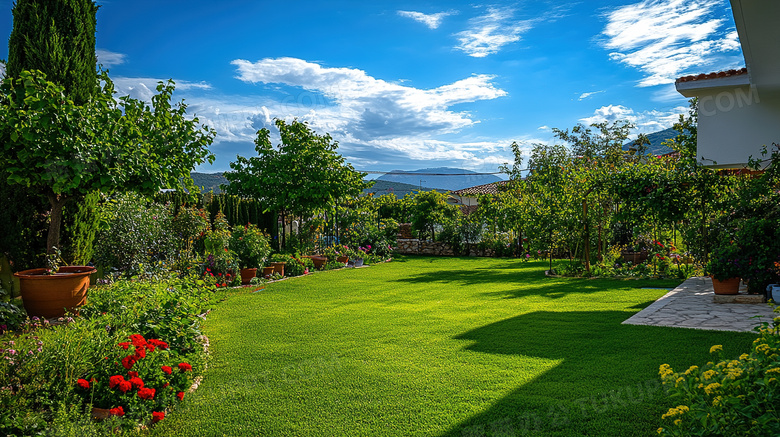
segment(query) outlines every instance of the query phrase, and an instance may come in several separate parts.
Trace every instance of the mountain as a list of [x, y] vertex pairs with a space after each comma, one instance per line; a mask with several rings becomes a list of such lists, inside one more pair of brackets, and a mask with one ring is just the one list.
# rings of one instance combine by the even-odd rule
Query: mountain
[[229, 183], [222, 173], [205, 173], [191, 172], [191, 173], [195, 186], [200, 187], [202, 192], [206, 193], [212, 190], [214, 194], [222, 193], [219, 187], [221, 184], [228, 185]]
[[[676, 137], [679, 133], [672, 128], [670, 128], [663, 130], [646, 135], [650, 143], [646, 152], [647, 154], [662, 155], [673, 152], [671, 148], [662, 144], [663, 142]], [[633, 146], [633, 141], [623, 145], [623, 150], [629, 150], [629, 148]]]
[[[386, 194], [395, 194], [397, 198], [401, 198], [410, 193], [420, 191], [420, 185], [415, 185], [376, 179], [372, 187], [363, 190], [363, 194], [374, 193], [375, 196], [380, 196]], [[433, 189], [423, 186], [422, 191], [429, 191]], [[446, 190], [438, 190], [442, 192]]]
[[411, 171], [394, 170], [377, 178], [377, 180], [403, 183], [420, 188], [420, 186], [451, 191], [499, 181], [502, 179], [494, 175], [486, 175], [463, 169], [441, 167], [439, 168], [430, 168]]

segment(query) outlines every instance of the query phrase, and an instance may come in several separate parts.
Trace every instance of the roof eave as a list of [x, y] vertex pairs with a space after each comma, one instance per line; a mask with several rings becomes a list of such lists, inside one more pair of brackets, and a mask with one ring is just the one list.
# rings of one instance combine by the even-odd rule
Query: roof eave
[[675, 84], [676, 90], [685, 97], [696, 97], [700, 95], [713, 90], [739, 87], [744, 86], [750, 86], [750, 81], [747, 74], [741, 74], [725, 77], [708, 79], [704, 79], [688, 81], [677, 81]]

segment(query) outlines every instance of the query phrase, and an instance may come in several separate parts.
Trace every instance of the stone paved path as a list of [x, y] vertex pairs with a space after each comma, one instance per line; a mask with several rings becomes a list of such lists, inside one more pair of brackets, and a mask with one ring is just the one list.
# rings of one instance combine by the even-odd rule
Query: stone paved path
[[[695, 277], [687, 280], [682, 284], [665, 295], [649, 306], [625, 321], [624, 324], [663, 326], [726, 331], [750, 331], [762, 321], [771, 321], [772, 317], [780, 315], [772, 312], [772, 307], [766, 304], [746, 304], [734, 303], [722, 304], [713, 302], [714, 293], [711, 279], [703, 277]], [[757, 315], [765, 316], [759, 319], [750, 317]]]

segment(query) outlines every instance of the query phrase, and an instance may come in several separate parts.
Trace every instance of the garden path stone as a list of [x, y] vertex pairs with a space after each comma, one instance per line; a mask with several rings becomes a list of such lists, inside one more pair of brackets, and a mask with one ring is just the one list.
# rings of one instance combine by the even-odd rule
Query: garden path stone
[[[732, 331], [742, 332], [751, 331], [762, 322], [769, 322], [776, 315], [773, 311], [773, 307], [767, 304], [729, 303], [714, 303], [714, 293], [711, 279], [704, 277], [694, 277], [687, 280], [638, 313], [623, 322], [623, 324], [677, 327], [709, 330]], [[754, 316], [763, 316], [759, 318]]]

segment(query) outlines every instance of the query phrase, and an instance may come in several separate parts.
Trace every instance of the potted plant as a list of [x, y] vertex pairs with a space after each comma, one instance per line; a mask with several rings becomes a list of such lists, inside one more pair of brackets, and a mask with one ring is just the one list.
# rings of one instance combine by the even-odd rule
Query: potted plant
[[284, 276], [284, 268], [286, 263], [289, 259], [289, 256], [282, 254], [279, 253], [271, 255], [270, 264], [274, 269], [274, 273], [279, 275]]
[[713, 282], [713, 286], [715, 294], [738, 294], [741, 275], [745, 267], [746, 261], [742, 259], [740, 247], [733, 243], [729, 243], [715, 247], [711, 253], [711, 257], [710, 261], [707, 265], [707, 269]]
[[87, 292], [90, 282], [90, 275], [96, 272], [96, 268], [89, 266], [59, 266], [62, 262], [59, 249], [55, 247], [53, 253], [47, 256], [47, 268], [29, 269], [13, 274], [20, 280], [20, 291], [25, 309], [30, 317], [37, 316], [47, 318], [63, 317], [67, 311], [77, 311], [77, 308], [85, 304]]
[[257, 269], [261, 266], [271, 250], [268, 238], [262, 232], [256, 225], [248, 224], [249, 225], [235, 227], [231, 235], [230, 244], [230, 248], [235, 252], [239, 262], [242, 284], [249, 284], [252, 278], [256, 276]]

